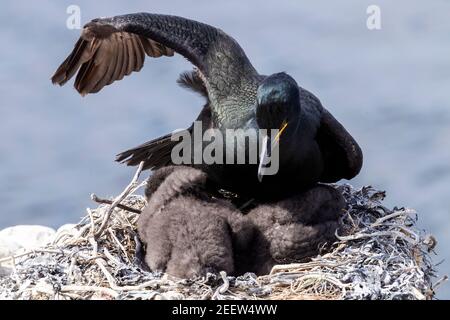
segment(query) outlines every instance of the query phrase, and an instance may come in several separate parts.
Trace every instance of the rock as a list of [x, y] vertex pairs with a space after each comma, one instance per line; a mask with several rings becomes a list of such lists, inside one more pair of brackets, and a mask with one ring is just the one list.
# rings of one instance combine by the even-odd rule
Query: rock
[[[25, 251], [42, 247], [53, 241], [55, 235], [55, 231], [54, 229], [42, 226], [23, 225], [21, 226], [10, 227], [0, 231], [0, 259], [9, 257]], [[5, 261], [4, 263], [0, 263], [0, 277], [7, 276], [13, 272], [11, 261]]]
[[3, 258], [13, 255], [16, 252], [21, 249], [21, 246], [11, 238], [1, 237], [0, 238], [0, 259]]
[[[0, 259], [14, 255], [14, 253], [20, 250], [20, 245], [10, 239], [6, 239], [0, 238]], [[11, 274], [13, 270], [10, 263], [8, 262], [3, 262], [5, 263], [0, 263], [0, 277], [2, 277], [7, 276]]]
[[0, 258], [11, 256], [22, 249], [28, 250], [45, 246], [52, 241], [55, 235], [55, 230], [51, 228], [42, 226], [27, 226], [23, 225], [7, 228], [1, 231], [0, 232]]

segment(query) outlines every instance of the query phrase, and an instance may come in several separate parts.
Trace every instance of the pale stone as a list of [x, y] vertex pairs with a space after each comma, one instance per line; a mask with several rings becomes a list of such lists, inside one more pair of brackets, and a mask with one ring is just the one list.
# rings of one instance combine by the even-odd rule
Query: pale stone
[[21, 246], [11, 238], [1, 237], [0, 238], [0, 259], [3, 258], [11, 256], [21, 248]]
[[10, 227], [0, 231], [0, 258], [10, 256], [14, 254], [21, 249], [28, 250], [43, 247], [52, 241], [55, 235], [55, 230], [51, 228], [42, 226], [23, 226]]

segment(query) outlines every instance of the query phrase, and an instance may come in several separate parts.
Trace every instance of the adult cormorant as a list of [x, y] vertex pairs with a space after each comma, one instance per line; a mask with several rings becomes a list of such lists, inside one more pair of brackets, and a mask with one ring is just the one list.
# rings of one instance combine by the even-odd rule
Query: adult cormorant
[[[318, 182], [335, 182], [343, 178], [350, 179], [358, 174], [362, 165], [362, 153], [357, 143], [338, 121], [325, 109], [314, 95], [297, 85], [294, 79], [285, 73], [279, 73], [268, 76], [260, 75], [252, 65], [243, 50], [235, 40], [221, 30], [205, 24], [180, 17], [146, 13], [137, 13], [107, 18], [96, 19], [85, 25], [82, 34], [73, 51], [58, 69], [52, 79], [53, 83], [63, 85], [76, 74], [75, 87], [81, 95], [98, 92], [104, 87], [142, 68], [146, 54], [151, 57], [172, 56], [175, 52], [181, 54], [195, 65], [194, 72], [182, 74], [179, 83], [203, 94], [208, 99], [198, 119], [202, 122], [202, 129], [216, 128], [225, 133], [226, 129], [281, 129], [282, 134], [275, 137], [269, 135], [265, 140], [266, 147], [277, 143], [279, 150], [279, 169], [276, 175], [268, 175], [261, 179], [261, 167], [257, 164], [203, 164], [197, 165], [224, 189], [253, 197], [267, 198], [290, 195], [307, 188]], [[172, 164], [171, 150], [178, 143], [171, 140], [171, 135], [167, 135], [120, 154], [117, 159], [133, 166], [145, 161], [145, 169], [153, 169]], [[248, 148], [245, 142], [236, 144], [232, 151], [237, 155], [247, 155]], [[269, 151], [260, 154], [257, 160], [261, 163]], [[192, 126], [187, 130], [193, 132]]]

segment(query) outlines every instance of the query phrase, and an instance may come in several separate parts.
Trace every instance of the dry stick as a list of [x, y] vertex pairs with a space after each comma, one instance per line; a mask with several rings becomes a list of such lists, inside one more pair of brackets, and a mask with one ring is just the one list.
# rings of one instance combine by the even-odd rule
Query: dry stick
[[122, 263], [118, 260], [111, 254], [107, 248], [103, 248], [103, 252], [104, 254], [108, 259], [108, 260], [113, 262], [116, 266], [120, 266], [124, 264]]
[[30, 250], [20, 254], [14, 255], [0, 259], [0, 264], [5, 262], [14, 261], [15, 259], [34, 254], [39, 253], [43, 253], [62, 254], [69, 254], [69, 251], [63, 250], [59, 250], [41, 249], [33, 249], [35, 250]]
[[223, 285], [219, 287], [213, 295], [212, 299], [214, 300], [220, 297], [220, 295], [221, 295], [225, 294], [228, 290], [230, 286], [230, 285], [229, 281], [227, 277], [227, 273], [223, 271], [221, 271], [220, 274], [224, 283]]
[[82, 238], [86, 238], [83, 235], [87, 230], [91, 228], [91, 224], [86, 224], [86, 225], [80, 228], [78, 232], [78, 233], [72, 238], [76, 241]]
[[218, 291], [220, 294], [224, 294], [227, 290], [228, 291], [230, 285], [229, 281], [227, 277], [227, 273], [223, 271], [221, 271], [220, 274], [224, 283], [218, 290]]
[[141, 162], [131, 182], [125, 189], [113, 202], [109, 208], [103, 219], [102, 223], [99, 230], [98, 231], [95, 235], [95, 237], [97, 237], [101, 236], [105, 229], [108, 223], [110, 217], [114, 210], [130, 193], [137, 186], [137, 182], [139, 178], [144, 166], [144, 162]]
[[314, 267], [331, 267], [331, 268], [343, 265], [349, 262], [332, 263], [328, 262], [313, 261], [311, 262], [299, 263], [295, 263], [284, 265], [275, 265], [272, 269], [269, 275], [273, 275], [280, 272], [281, 271], [285, 271], [298, 269], [305, 270], [311, 269]]
[[[107, 204], [112, 205], [113, 203], [113, 201], [111, 200], [103, 199], [94, 194], [91, 195], [91, 200], [97, 203], [102, 204]], [[142, 212], [141, 210], [132, 208], [128, 206], [122, 204], [118, 204], [117, 207], [124, 210], [134, 213], [139, 214], [143, 213]]]
[[155, 286], [155, 284], [157, 284], [161, 285], [161, 282], [155, 281], [156, 280], [151, 280], [135, 286], [118, 286], [114, 278], [111, 274], [107, 269], [105, 265], [106, 265], [106, 261], [100, 258], [95, 261], [99, 268], [106, 278], [110, 288], [116, 292], [132, 291], [136, 291], [143, 290], [148, 287]]
[[[306, 280], [312, 280], [314, 281], [309, 283], [313, 283], [315, 280], [319, 282], [328, 282], [336, 286], [342, 290], [341, 294], [344, 296], [346, 291], [346, 288], [350, 288], [352, 286], [349, 284], [345, 284], [336, 278], [332, 276], [321, 273], [311, 273], [302, 276], [297, 279], [295, 285], [294, 284], [293, 282], [291, 285], [291, 289], [294, 293], [295, 292], [302, 289], [305, 284]], [[296, 287], [295, 289], [294, 286]]]
[[115, 298], [118, 297], [119, 294], [115, 291], [109, 288], [100, 287], [92, 286], [83, 286], [69, 285], [65, 285], [67, 286], [62, 286], [60, 291], [63, 292], [99, 292], [105, 294], [106, 294]]
[[116, 236], [111, 228], [108, 228], [109, 233], [110, 233], [112, 238], [116, 243], [122, 251], [124, 255], [130, 264], [130, 262], [127, 253], [126, 249], [125, 249]]
[[72, 256], [71, 260], [67, 274], [67, 283], [71, 283], [72, 282], [72, 278], [75, 266], [77, 263], [77, 253], [76, 253]]
[[88, 208], [87, 211], [90, 219], [91, 227], [91, 234], [94, 235], [95, 233], [95, 220], [92, 212], [91, 209]]
[[398, 231], [382, 231], [370, 233], [358, 233], [353, 235], [347, 236], [339, 236], [339, 235], [336, 230], [335, 234], [336, 238], [337, 238], [341, 241], [349, 241], [362, 239], [364, 238], [379, 237], [388, 236], [386, 237], [400, 238], [406, 241], [411, 244], [416, 245], [418, 241], [411, 240], [413, 239], [407, 237], [402, 233]]
[[116, 282], [114, 278], [105, 267], [106, 262], [102, 259], [97, 259], [95, 262], [100, 268], [102, 272], [106, 278], [111, 289], [116, 290], [117, 286]]
[[383, 217], [377, 219], [370, 227], [372, 227], [372, 228], [380, 225], [384, 222], [390, 219], [400, 216], [404, 216], [415, 213], [415, 211], [410, 209], [405, 209], [403, 210], [394, 212], [390, 214]]
[[90, 237], [88, 240], [92, 247], [92, 258], [94, 258], [95, 259], [98, 255], [98, 243], [95, 239], [94, 237]]

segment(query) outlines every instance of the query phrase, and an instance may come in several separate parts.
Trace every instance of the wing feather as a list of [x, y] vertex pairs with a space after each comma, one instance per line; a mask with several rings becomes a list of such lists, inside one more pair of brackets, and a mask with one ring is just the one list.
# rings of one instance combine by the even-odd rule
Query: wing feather
[[90, 93], [96, 93], [106, 86], [129, 75], [133, 72], [139, 72], [144, 65], [146, 55], [157, 58], [163, 56], [173, 56], [175, 51], [151, 39], [142, 36], [127, 32], [121, 31], [109, 26], [103, 26], [92, 23], [85, 26], [81, 36], [71, 53], [56, 71], [52, 78], [52, 82], [55, 84], [63, 85], [68, 81], [76, 74], [75, 88], [83, 96]]
[[127, 51], [128, 63], [127, 68], [126, 75], [130, 75], [133, 71], [135, 62], [135, 55], [133, 51], [133, 43], [130, 34], [124, 33], [125, 39], [124, 43], [125, 43]]
[[128, 54], [128, 49], [126, 43], [125, 37], [123, 32], [119, 33], [120, 41], [119, 45], [121, 49], [120, 49], [122, 52], [122, 57], [121, 68], [120, 73], [117, 79], [118, 80], [122, 80], [127, 74], [128, 65], [129, 61]]
[[110, 82], [109, 81], [108, 85], [115, 81], [116, 80], [120, 80], [122, 67], [123, 65], [123, 52], [121, 40], [120, 33], [115, 33], [114, 35], [115, 41], [115, 45], [116, 57], [117, 57], [116, 61], [113, 75]]
[[134, 50], [135, 58], [136, 59], [135, 62], [134, 68], [133, 70], [138, 72], [139, 71], [142, 69], [144, 62], [145, 56], [145, 52], [144, 54], [143, 49], [140, 41], [137, 35], [132, 35], [132, 41]]
[[[105, 86], [109, 84], [107, 83], [112, 83], [112, 77], [114, 73], [116, 59], [117, 57], [116, 52], [114, 52], [115, 48], [115, 44], [113, 39], [108, 39], [108, 44], [104, 45], [104, 49], [101, 53], [96, 61], [99, 65], [99, 68], [105, 66], [104, 72], [98, 73], [103, 74], [102, 79], [96, 84], [93, 90], [93, 93], [101, 90]], [[90, 91], [86, 92], [89, 93]]]

